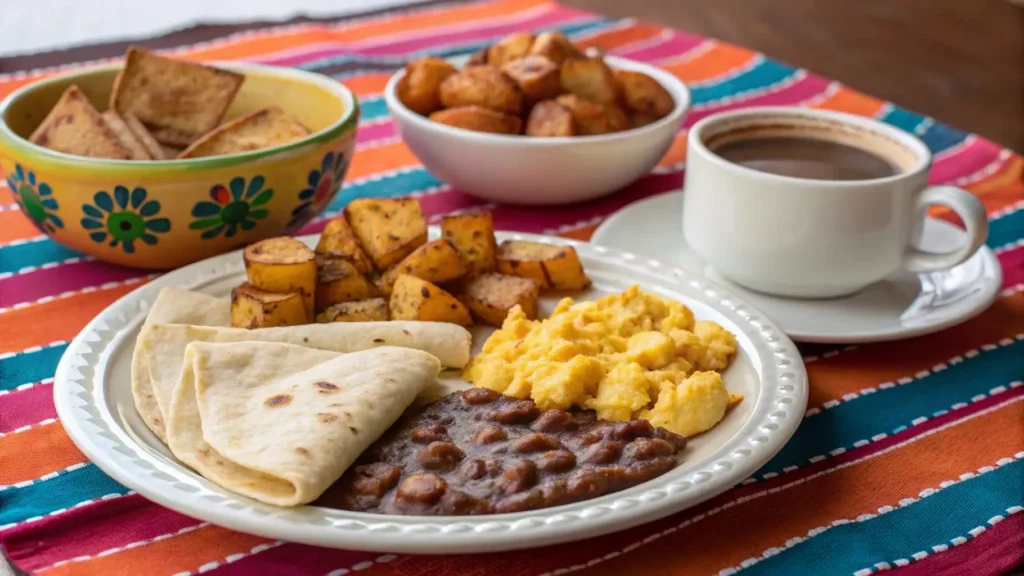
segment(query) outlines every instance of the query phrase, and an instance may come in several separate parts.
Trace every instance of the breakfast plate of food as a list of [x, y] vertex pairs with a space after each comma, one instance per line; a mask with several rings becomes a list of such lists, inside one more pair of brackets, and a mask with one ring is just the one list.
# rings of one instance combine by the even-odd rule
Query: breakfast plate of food
[[124, 297], [95, 318], [69, 346], [55, 374], [54, 398], [61, 421], [81, 451], [113, 478], [155, 502], [204, 521], [267, 537], [340, 548], [413, 553], [467, 553], [525, 548], [588, 538], [656, 519], [702, 502], [744, 481], [781, 449], [801, 421], [807, 403], [807, 377], [797, 349], [778, 327], [735, 295], [699, 276], [627, 253], [561, 238], [495, 231], [486, 211], [451, 215], [430, 227], [416, 199], [365, 198], [354, 201], [318, 235], [272, 238], [168, 273]]

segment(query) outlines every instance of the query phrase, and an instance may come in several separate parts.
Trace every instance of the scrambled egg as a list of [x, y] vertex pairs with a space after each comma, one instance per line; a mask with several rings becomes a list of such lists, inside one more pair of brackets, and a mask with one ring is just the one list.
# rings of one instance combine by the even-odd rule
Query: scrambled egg
[[501, 329], [493, 333], [485, 343], [482, 352], [464, 369], [463, 378], [479, 387], [489, 388], [510, 397], [534, 400], [541, 409], [567, 409], [573, 406], [595, 410], [601, 420], [618, 421], [641, 418], [687, 437], [710, 429], [722, 419], [728, 406], [741, 398], [727, 393], [719, 372], [728, 366], [738, 347], [734, 336], [715, 322], [696, 321], [687, 306], [643, 292], [634, 285], [621, 294], [606, 296], [596, 301], [575, 303], [570, 297], [562, 300], [547, 320], [529, 321], [518, 306], [510, 311]]

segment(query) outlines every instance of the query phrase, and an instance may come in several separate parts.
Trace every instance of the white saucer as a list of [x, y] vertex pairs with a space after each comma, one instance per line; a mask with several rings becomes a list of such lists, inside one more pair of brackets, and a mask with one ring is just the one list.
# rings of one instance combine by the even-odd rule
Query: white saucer
[[[750, 291], [726, 280], [717, 274], [690, 249], [682, 235], [682, 193], [670, 193], [642, 200], [629, 205], [605, 220], [592, 236], [591, 242], [641, 255], [699, 273], [728, 286], [774, 320], [793, 340], [821, 343], [852, 343], [895, 340], [934, 332], [970, 319], [984, 310], [995, 300], [1002, 285], [1001, 266], [989, 247], [983, 247], [965, 263], [946, 271], [921, 275], [899, 272], [850, 297], [822, 300], [806, 300], [779, 298]], [[920, 248], [943, 253], [963, 243], [963, 231], [944, 221], [929, 218], [925, 224]]]

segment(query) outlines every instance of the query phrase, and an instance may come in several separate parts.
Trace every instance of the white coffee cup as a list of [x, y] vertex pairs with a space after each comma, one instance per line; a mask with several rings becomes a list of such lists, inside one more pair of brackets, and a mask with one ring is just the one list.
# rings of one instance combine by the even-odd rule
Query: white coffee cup
[[[703, 119], [689, 130], [683, 209], [683, 235], [692, 249], [726, 279], [756, 291], [789, 297], [818, 298], [849, 295], [899, 270], [926, 272], [951, 268], [972, 256], [987, 238], [988, 224], [984, 207], [974, 195], [952, 186], [927, 186], [932, 154], [921, 140], [894, 127], [859, 116], [828, 111], [778, 107], [767, 107], [726, 112]], [[862, 180], [828, 180], [779, 175], [729, 161], [712, 151], [733, 141], [779, 137], [824, 140], [858, 148], [888, 161], [895, 169], [894, 175]], [[937, 255], [916, 249], [927, 208], [933, 205], [946, 205], [963, 220], [967, 239], [958, 249]]]

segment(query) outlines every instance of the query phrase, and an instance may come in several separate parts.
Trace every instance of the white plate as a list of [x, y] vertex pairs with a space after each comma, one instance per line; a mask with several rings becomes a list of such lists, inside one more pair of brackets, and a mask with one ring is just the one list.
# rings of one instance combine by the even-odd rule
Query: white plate
[[[983, 247], [967, 261], [949, 270], [919, 275], [900, 271], [852, 296], [832, 299], [788, 299], [757, 293], [734, 284], [718, 275], [687, 245], [682, 232], [682, 193], [671, 193], [641, 200], [625, 207], [604, 221], [594, 233], [591, 242], [644, 255], [705, 276], [727, 286], [778, 323], [789, 336], [798, 341], [822, 343], [856, 343], [902, 339], [934, 332], [970, 319], [990, 306], [997, 297], [1002, 284], [1002, 272], [997, 258], [988, 247]], [[919, 247], [927, 251], [946, 252], [962, 244], [965, 238], [962, 230], [942, 220], [926, 219]]]
[[[313, 507], [281, 508], [263, 504], [222, 489], [183, 466], [145, 426], [136, 411], [130, 391], [130, 362], [137, 332], [160, 287], [176, 285], [227, 298], [231, 287], [245, 279], [241, 251], [208, 259], [167, 274], [117, 301], [91, 322], [70, 344], [55, 373], [54, 399], [61, 422], [78, 447], [107, 474], [151, 500], [188, 515], [237, 530], [272, 538], [340, 548], [409, 553], [465, 553], [525, 548], [587, 538], [651, 521], [707, 500], [746, 479], [783, 447], [800, 423], [806, 407], [808, 388], [804, 366], [794, 344], [771, 322], [732, 293], [697, 276], [606, 248], [557, 238], [499, 232], [498, 239], [528, 239], [576, 246], [595, 288], [577, 297], [582, 300], [620, 291], [637, 282], [646, 290], [686, 303], [699, 319], [715, 320], [737, 335], [740, 347], [737, 359], [724, 375], [728, 389], [746, 397], [715, 429], [693, 440], [683, 453], [681, 465], [666, 475], [631, 489], [575, 504], [523, 513], [468, 517], [387, 516]], [[478, 348], [488, 330], [474, 329], [474, 339]], [[548, 313], [558, 298], [544, 298], [542, 309]], [[316, 236], [301, 238], [313, 247]]]

